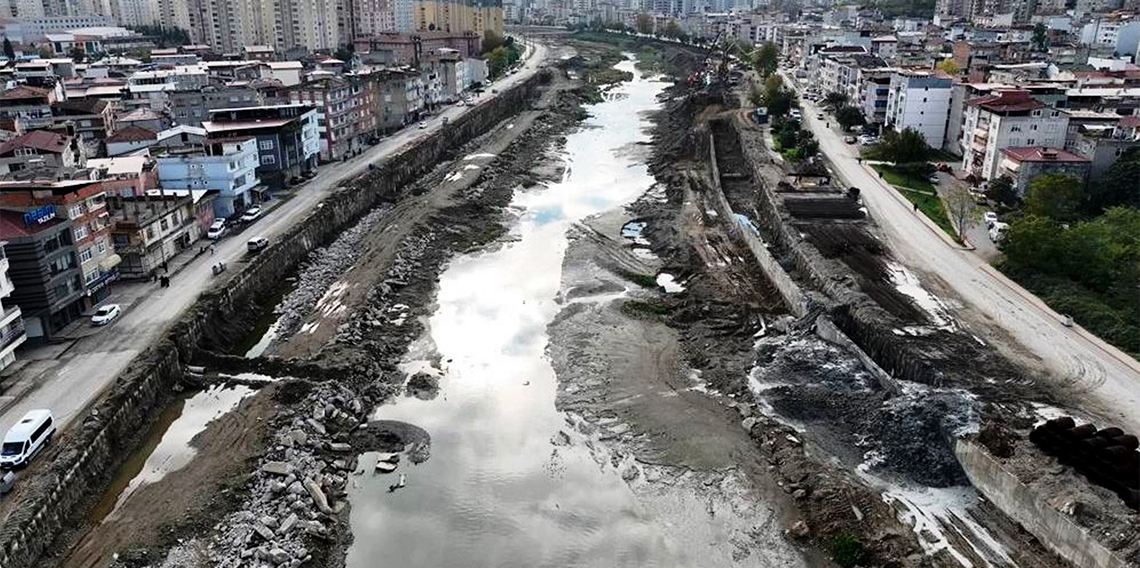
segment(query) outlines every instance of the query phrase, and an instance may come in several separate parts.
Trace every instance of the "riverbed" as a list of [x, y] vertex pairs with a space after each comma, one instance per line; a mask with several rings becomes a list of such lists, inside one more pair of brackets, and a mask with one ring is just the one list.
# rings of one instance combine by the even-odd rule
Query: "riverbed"
[[[573, 223], [632, 201], [651, 187], [654, 181], [636, 147], [649, 141], [647, 113], [658, 107], [657, 97], [668, 84], [640, 73], [629, 59], [616, 65], [635, 77], [605, 92], [605, 101], [588, 108], [591, 117], [557, 150], [565, 168], [562, 181], [517, 192], [509, 209], [515, 214], [508, 236], [487, 250], [455, 258], [440, 277], [436, 310], [428, 321], [428, 334], [411, 348], [405, 367], [410, 371], [426, 371], [439, 377], [440, 393], [430, 401], [409, 396], [376, 409], [373, 418], [406, 421], [426, 429], [431, 435], [430, 459], [415, 465], [405, 458], [394, 473], [371, 474], [374, 456], [364, 456], [365, 472], [350, 484], [351, 526], [355, 540], [346, 557], [349, 568], [372, 566], [377, 558], [402, 566], [707, 566], [707, 535], [718, 531], [682, 526], [653, 512], [661, 507], [642, 502], [622, 476], [621, 467], [575, 440], [566, 415], [556, 410], [557, 380], [547, 355], [547, 327], [561, 307], [556, 303], [568, 231]], [[718, 524], [701, 510], [693, 515], [695, 523]], [[402, 474], [406, 486], [392, 491]]]

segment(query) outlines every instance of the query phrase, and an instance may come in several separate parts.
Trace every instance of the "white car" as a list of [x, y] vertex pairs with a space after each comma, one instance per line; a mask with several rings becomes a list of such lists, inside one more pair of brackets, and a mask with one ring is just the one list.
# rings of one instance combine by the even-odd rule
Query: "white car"
[[254, 221], [260, 217], [261, 212], [260, 207], [253, 207], [246, 210], [242, 215], [240, 219], [241, 221], [246, 223]]
[[860, 144], [865, 145], [872, 145], [877, 143], [878, 141], [877, 137], [870, 135], [863, 134], [859, 136], [858, 140]]
[[992, 211], [988, 211], [983, 214], [983, 218], [987, 228], [992, 228], [998, 221], [998, 215]]
[[103, 326], [108, 324], [119, 316], [122, 310], [119, 304], [108, 304], [99, 308], [91, 317], [91, 323], [95, 326]]
[[0, 469], [8, 470], [26, 466], [31, 459], [40, 453], [51, 440], [56, 431], [56, 427], [51, 411], [44, 409], [29, 410], [20, 421], [9, 429], [5, 435], [0, 450]]
[[221, 238], [226, 232], [225, 220], [218, 219], [209, 228], [206, 235], [208, 239], [217, 240]]
[[991, 240], [996, 243], [1001, 241], [1004, 237], [1005, 232], [1009, 227], [1008, 223], [996, 222], [989, 228], [989, 236]]
[[421, 129], [425, 129], [427, 128], [427, 124], [425, 121], [421, 121], [418, 125], [418, 128]]

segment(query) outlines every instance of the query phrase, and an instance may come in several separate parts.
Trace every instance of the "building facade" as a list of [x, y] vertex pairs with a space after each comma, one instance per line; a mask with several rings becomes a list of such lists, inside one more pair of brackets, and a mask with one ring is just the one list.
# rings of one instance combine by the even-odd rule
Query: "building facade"
[[175, 153], [157, 159], [159, 184], [165, 189], [196, 191], [217, 190], [217, 197], [213, 200], [214, 212], [217, 217], [228, 218], [256, 203], [253, 191], [259, 184], [256, 172], [259, 165], [257, 139], [251, 136], [214, 141], [199, 149]]
[[918, 131], [932, 148], [941, 148], [946, 131], [950, 106], [952, 80], [923, 71], [901, 71], [892, 75], [889, 89], [886, 112], [886, 124], [899, 131], [911, 128]]
[[1067, 130], [1068, 115], [1059, 109], [1048, 107], [1043, 103], [1032, 98], [1027, 90], [1007, 90], [968, 101], [963, 136], [968, 138], [969, 145], [963, 156], [962, 167], [964, 171], [981, 179], [989, 180], [997, 176], [1001, 150], [1009, 147], [1040, 146], [1059, 149], [1064, 148]]

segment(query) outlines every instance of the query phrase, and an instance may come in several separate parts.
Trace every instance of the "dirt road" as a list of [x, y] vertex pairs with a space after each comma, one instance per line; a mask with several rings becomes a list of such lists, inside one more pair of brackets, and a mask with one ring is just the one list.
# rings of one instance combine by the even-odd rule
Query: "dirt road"
[[[12, 390], [22, 392], [19, 398], [0, 398], [0, 427], [6, 428], [30, 409], [51, 408], [61, 426], [65, 426], [118, 375], [135, 356], [160, 336], [202, 292], [217, 282], [211, 271], [212, 264], [220, 260], [236, 268], [246, 253], [246, 238], [229, 238], [218, 242], [215, 256], [205, 256], [192, 263], [175, 277], [170, 288], [155, 288], [152, 294], [127, 311], [119, 320], [103, 332], [81, 339], [59, 358], [36, 362], [22, 370]], [[272, 239], [300, 221], [342, 181], [362, 173], [370, 163], [395, 153], [405, 146], [440, 127], [442, 117], [453, 119], [468, 111], [467, 107], [452, 106], [430, 120], [428, 129], [406, 128], [350, 161], [322, 166], [317, 176], [303, 186], [289, 199], [274, 208], [244, 234], [265, 236]], [[495, 90], [501, 90], [525, 80], [536, 72], [546, 57], [547, 47], [535, 44], [522, 70], [495, 83]], [[483, 101], [495, 95], [484, 94]]]
[[[863, 201], [879, 224], [896, 254], [909, 267], [917, 269], [945, 292], [944, 296], [960, 298], [964, 305], [960, 313], [983, 338], [1002, 349], [1009, 356], [1051, 376], [1062, 389], [1073, 395], [1076, 406], [1128, 431], [1140, 431], [1140, 363], [1079, 327], [1065, 328], [1059, 315], [1030, 293], [1011, 281], [974, 254], [951, 245], [913, 213], [911, 204], [890, 188], [870, 169], [857, 162], [857, 147], [845, 143], [840, 135], [814, 116], [820, 111], [811, 103], [804, 101], [806, 122], [820, 142], [821, 149], [847, 184], [861, 188]], [[1019, 345], [1007, 347], [1001, 339], [1006, 333]]]

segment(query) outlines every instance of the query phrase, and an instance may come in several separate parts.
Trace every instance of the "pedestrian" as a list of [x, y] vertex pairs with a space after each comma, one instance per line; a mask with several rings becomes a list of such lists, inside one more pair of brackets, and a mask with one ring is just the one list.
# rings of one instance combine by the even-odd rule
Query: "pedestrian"
[[913, 203], [913, 208], [916, 213], [918, 210], [918, 208], [917, 203]]
[[212, 257], [215, 254], [216, 250], [216, 248], [214, 244], [212, 244], [209, 246], [209, 250]]
[[162, 267], [164, 271], [164, 273], [169, 274], [168, 265], [168, 263], [165, 259], [162, 264]]

